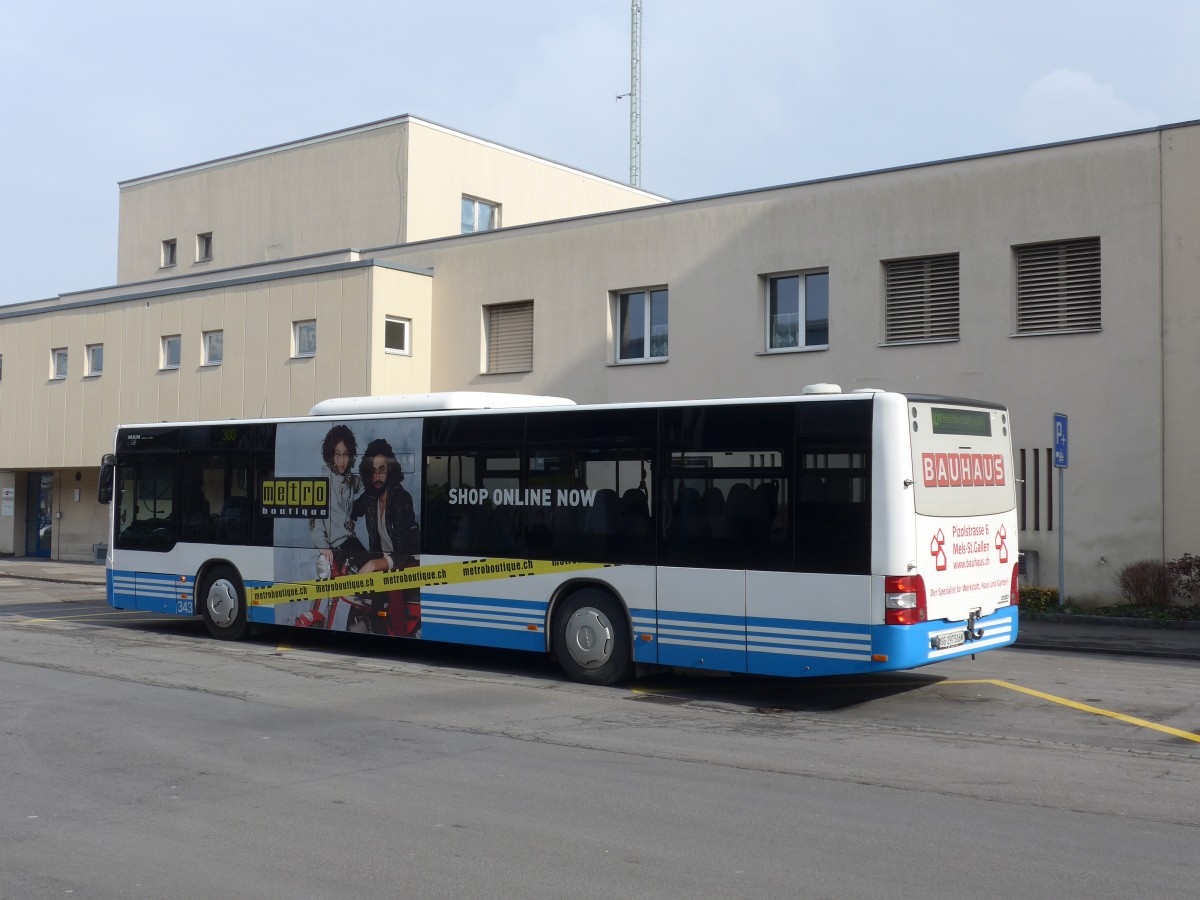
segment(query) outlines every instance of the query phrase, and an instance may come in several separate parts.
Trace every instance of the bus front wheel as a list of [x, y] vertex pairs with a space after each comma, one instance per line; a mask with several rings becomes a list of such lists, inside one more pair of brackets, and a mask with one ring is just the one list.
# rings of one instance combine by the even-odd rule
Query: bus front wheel
[[209, 572], [203, 582], [202, 590], [198, 596], [205, 625], [212, 636], [225, 640], [239, 640], [247, 635], [249, 628], [244, 591], [236, 571], [227, 566], [218, 566]]
[[608, 593], [590, 587], [573, 594], [564, 600], [555, 617], [553, 641], [554, 652], [559, 664], [570, 678], [580, 682], [605, 685], [620, 681], [628, 677], [632, 669], [630, 633], [622, 605]]

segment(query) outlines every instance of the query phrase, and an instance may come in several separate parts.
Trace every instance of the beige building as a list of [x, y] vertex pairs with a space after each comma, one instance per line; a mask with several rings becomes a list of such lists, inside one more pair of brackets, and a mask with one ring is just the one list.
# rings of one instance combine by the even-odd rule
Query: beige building
[[[1200, 282], [1200, 123], [1183, 125], [675, 203], [406, 117], [122, 184], [119, 286], [0, 310], [0, 485], [11, 493], [11, 513], [0, 519], [0, 552], [38, 552], [45, 511], [30, 502], [46, 479], [52, 486], [51, 553], [62, 558], [90, 558], [103, 537], [103, 509], [93, 501], [97, 464], [118, 422], [298, 414], [328, 396], [470, 389], [563, 395], [586, 402], [789, 394], [817, 381], [997, 399], [1012, 408], [1028, 580], [1055, 584], [1060, 521], [1057, 472], [1052, 468], [1052, 415], [1070, 415], [1071, 459], [1066, 475], [1066, 586], [1075, 597], [1111, 598], [1121, 564], [1200, 550], [1200, 490], [1187, 465], [1200, 450], [1200, 427], [1188, 412], [1200, 375], [1192, 346], [1200, 335], [1200, 312], [1190, 286]], [[88, 369], [97, 345], [103, 345], [102, 373]]]

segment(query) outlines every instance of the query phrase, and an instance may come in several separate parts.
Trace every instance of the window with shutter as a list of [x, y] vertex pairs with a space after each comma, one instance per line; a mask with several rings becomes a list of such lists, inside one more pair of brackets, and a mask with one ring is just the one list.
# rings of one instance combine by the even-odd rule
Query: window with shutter
[[1016, 247], [1017, 334], [1074, 331], [1095, 331], [1101, 329], [1101, 262], [1099, 237]]
[[899, 343], [958, 339], [960, 320], [959, 254], [948, 254], [938, 256], [885, 261], [885, 343]]
[[532, 371], [533, 358], [533, 300], [515, 303], [486, 306], [486, 319], [487, 373], [492, 374]]

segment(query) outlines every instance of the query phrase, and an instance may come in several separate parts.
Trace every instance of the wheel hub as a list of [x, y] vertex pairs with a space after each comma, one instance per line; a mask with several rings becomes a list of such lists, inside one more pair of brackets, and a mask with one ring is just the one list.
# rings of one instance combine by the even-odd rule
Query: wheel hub
[[220, 627], [227, 627], [236, 619], [237, 609], [237, 601], [233, 586], [224, 580], [219, 580], [210, 587], [206, 600], [207, 609], [213, 622]]
[[614, 645], [614, 635], [612, 626], [607, 617], [600, 611], [591, 607], [584, 607], [573, 614], [567, 623], [566, 638], [567, 649], [575, 663], [585, 668], [598, 668], [604, 665], [611, 657]]

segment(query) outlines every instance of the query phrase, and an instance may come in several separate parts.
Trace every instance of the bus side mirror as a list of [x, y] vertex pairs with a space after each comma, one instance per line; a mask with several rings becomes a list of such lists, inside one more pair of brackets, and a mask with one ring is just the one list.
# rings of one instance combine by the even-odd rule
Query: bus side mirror
[[99, 476], [98, 489], [98, 501], [103, 504], [107, 504], [111, 502], [113, 495], [116, 464], [116, 457], [112, 454], [107, 454], [102, 458]]

